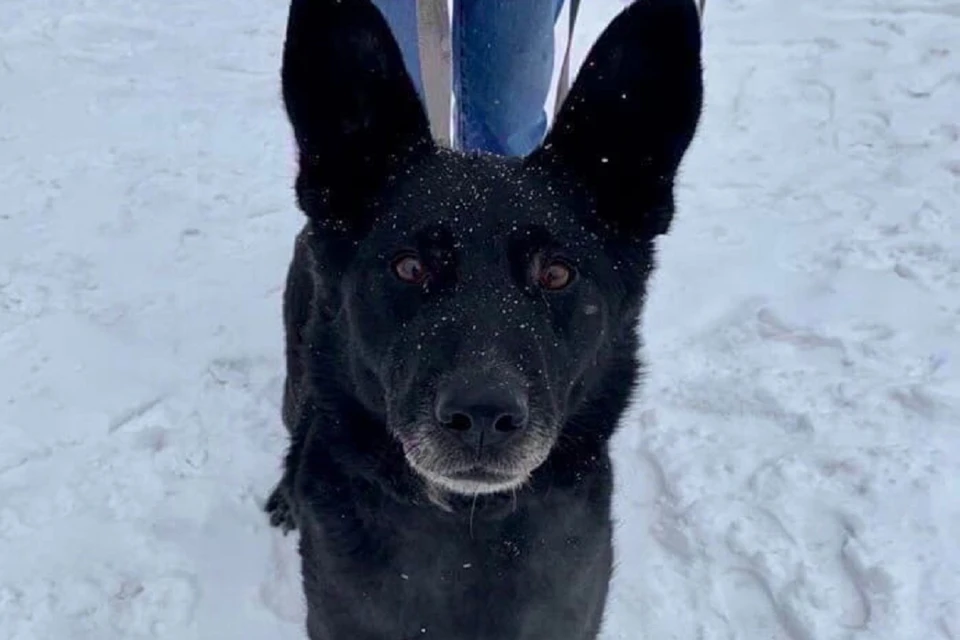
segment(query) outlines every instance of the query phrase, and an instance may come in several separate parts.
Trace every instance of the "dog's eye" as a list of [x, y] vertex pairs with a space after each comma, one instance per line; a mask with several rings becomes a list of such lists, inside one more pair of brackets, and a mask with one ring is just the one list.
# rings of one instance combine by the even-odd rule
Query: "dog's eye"
[[407, 283], [414, 284], [421, 284], [428, 277], [429, 273], [422, 261], [415, 256], [409, 255], [402, 255], [393, 262], [393, 268], [394, 272], [399, 279]]
[[538, 275], [538, 282], [541, 287], [545, 289], [554, 291], [563, 289], [569, 285], [573, 278], [573, 270], [569, 265], [561, 261], [554, 260], [540, 267]]

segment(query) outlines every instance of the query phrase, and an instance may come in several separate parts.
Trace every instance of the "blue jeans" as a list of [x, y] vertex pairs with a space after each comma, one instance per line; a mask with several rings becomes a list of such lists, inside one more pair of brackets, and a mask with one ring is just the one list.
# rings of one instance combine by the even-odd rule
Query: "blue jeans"
[[[565, 0], [454, 0], [452, 21], [453, 89], [456, 96], [456, 146], [463, 150], [478, 150], [501, 155], [526, 156], [542, 141], [547, 123], [544, 105], [550, 86], [554, 63], [554, 25]], [[386, 18], [400, 46], [408, 70], [422, 98], [423, 94], [417, 43], [416, 0], [373, 0]]]

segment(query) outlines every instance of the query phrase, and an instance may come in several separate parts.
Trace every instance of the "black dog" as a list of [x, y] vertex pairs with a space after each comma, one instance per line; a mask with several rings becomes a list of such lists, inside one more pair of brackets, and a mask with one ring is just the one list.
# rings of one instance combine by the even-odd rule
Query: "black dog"
[[611, 471], [608, 444], [639, 377], [637, 326], [658, 235], [667, 231], [673, 214], [673, 179], [698, 123], [702, 97], [699, 19], [693, 0], [639, 0], [617, 17], [593, 47], [544, 145], [524, 160], [459, 154], [434, 145], [423, 109], [386, 23], [368, 0], [292, 0], [283, 63], [283, 96], [301, 154], [296, 196], [309, 221], [298, 238], [285, 292], [287, 378], [283, 417], [292, 437], [283, 477], [267, 505], [273, 524], [299, 531], [310, 640], [586, 640], [598, 636], [612, 568]]

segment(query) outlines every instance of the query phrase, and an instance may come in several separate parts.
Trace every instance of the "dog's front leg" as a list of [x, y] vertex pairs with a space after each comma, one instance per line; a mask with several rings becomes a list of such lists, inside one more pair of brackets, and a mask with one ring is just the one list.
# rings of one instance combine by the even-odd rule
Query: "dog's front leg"
[[285, 458], [283, 475], [264, 505], [264, 511], [268, 514], [271, 526], [278, 527], [286, 534], [299, 527], [298, 511], [294, 497], [295, 476], [300, 463], [300, 455], [303, 448], [303, 430], [295, 430], [292, 434], [288, 451]]

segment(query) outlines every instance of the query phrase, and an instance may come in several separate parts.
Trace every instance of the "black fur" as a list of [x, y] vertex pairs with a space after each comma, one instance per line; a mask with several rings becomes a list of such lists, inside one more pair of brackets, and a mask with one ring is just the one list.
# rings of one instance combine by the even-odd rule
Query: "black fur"
[[[368, 0], [292, 0], [283, 65], [284, 99], [301, 154], [296, 196], [309, 221], [298, 237], [284, 295], [287, 371], [283, 417], [292, 438], [283, 476], [266, 507], [274, 525], [299, 531], [310, 640], [588, 640], [596, 637], [602, 619], [612, 564], [610, 508], [612, 483], [608, 444], [639, 376], [637, 324], [653, 262], [654, 238], [670, 228], [675, 173], [696, 128], [701, 106], [700, 23], [692, 0], [640, 0], [621, 13], [594, 45], [543, 147], [524, 160], [460, 154], [436, 147], [429, 134], [428, 123], [387, 25]], [[495, 431], [505, 442], [470, 440], [437, 410], [439, 397], [513, 403], [522, 417]], [[395, 276], [395, 258], [417, 255], [431, 276], [412, 285]], [[562, 290], [548, 290], [539, 279], [543, 266], [555, 262], [573, 270], [573, 281]]]

